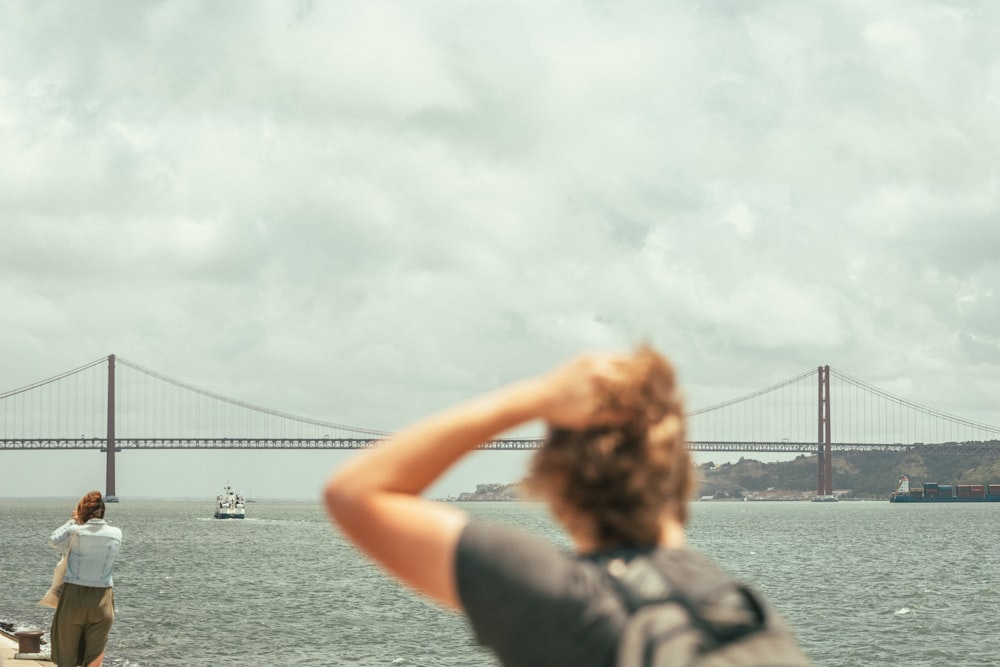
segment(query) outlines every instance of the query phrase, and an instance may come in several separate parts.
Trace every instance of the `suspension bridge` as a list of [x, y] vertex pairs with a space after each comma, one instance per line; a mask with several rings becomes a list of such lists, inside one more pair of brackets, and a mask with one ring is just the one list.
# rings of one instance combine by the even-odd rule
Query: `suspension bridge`
[[[91, 449], [106, 454], [106, 496], [115, 499], [115, 453], [126, 450], [190, 449], [364, 449], [390, 436], [389, 432], [313, 419], [259, 406], [188, 384], [112, 354], [38, 382], [0, 394], [0, 450], [54, 450]], [[987, 449], [1000, 450], [1000, 427], [973, 421], [913, 402], [824, 365], [770, 386], [718, 404], [688, 412], [689, 448], [699, 452], [767, 452], [816, 454], [817, 458], [817, 495], [833, 495], [832, 464], [833, 451], [980, 453]], [[503, 438], [484, 443], [483, 450], [525, 450], [539, 447], [540, 438]]]

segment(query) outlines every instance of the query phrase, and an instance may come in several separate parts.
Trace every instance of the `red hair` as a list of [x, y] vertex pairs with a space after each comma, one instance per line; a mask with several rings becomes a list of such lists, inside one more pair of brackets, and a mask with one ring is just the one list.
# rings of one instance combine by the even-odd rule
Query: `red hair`
[[91, 491], [82, 497], [76, 508], [76, 515], [78, 524], [83, 524], [92, 518], [104, 518], [105, 503], [101, 493], [98, 491]]

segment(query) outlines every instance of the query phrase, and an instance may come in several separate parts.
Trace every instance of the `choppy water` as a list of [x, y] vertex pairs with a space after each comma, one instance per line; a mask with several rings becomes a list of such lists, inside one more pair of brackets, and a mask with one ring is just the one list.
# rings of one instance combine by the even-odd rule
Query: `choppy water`
[[[118, 614], [104, 664], [114, 667], [220, 666], [249, 664], [471, 666], [496, 664], [489, 654], [475, 646], [464, 619], [426, 602], [388, 579], [344, 543], [316, 504], [264, 502], [250, 504], [246, 521], [211, 520], [212, 502], [125, 501], [108, 507], [108, 520], [124, 530], [125, 539], [115, 575]], [[996, 534], [1000, 505], [895, 506], [885, 502], [834, 503], [696, 503], [689, 533], [690, 543], [763, 592], [789, 621], [806, 651], [820, 667], [880, 665], [1000, 665], [1000, 647], [994, 631], [1000, 612]], [[35, 606], [49, 582], [57, 554], [46, 546], [47, 535], [69, 514], [75, 500], [0, 500], [0, 620], [47, 630], [53, 611]], [[472, 504], [464, 506], [474, 515], [523, 527], [568, 544], [539, 506], [531, 504]]]

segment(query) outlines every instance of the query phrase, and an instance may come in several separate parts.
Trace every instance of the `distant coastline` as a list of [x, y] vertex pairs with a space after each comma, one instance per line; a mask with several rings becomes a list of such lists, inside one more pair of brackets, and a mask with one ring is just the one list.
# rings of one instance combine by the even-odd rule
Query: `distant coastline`
[[[1000, 441], [996, 451], [962, 454], [913, 451], [905, 453], [881, 452], [844, 452], [835, 454], [833, 460], [834, 495], [841, 500], [887, 500], [900, 474], [907, 474], [912, 479], [950, 483], [1000, 483]], [[817, 456], [803, 454], [790, 461], [766, 462], [741, 457], [737, 462], [718, 465], [710, 462], [698, 465], [699, 489], [696, 501], [809, 501], [816, 497]], [[462, 493], [444, 500], [458, 502], [505, 502], [521, 500], [518, 483], [477, 484], [475, 491]]]
[[518, 490], [519, 484], [487, 483], [489, 484], [477, 484], [475, 492], [462, 492], [456, 497], [450, 497], [445, 500], [455, 502], [508, 502], [521, 500]]

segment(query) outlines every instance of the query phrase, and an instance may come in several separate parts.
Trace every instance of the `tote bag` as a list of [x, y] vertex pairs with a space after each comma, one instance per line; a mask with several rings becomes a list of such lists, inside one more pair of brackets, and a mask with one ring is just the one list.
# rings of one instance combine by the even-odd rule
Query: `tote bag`
[[43, 606], [53, 608], [57, 607], [67, 567], [67, 562], [70, 548], [75, 535], [73, 535], [66, 550], [55, 567], [51, 586], [43, 597], [37, 604]]

